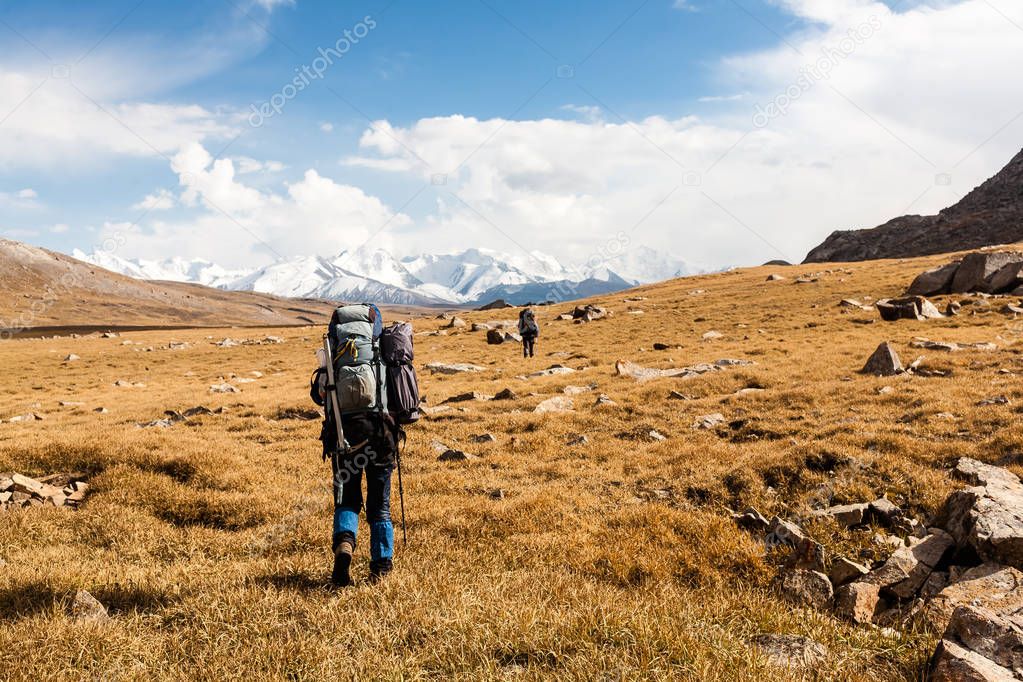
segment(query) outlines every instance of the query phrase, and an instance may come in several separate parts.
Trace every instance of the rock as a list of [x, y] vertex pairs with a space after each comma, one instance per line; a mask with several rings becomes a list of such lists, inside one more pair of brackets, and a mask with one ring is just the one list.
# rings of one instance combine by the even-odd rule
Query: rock
[[70, 615], [74, 620], [82, 622], [102, 622], [110, 619], [106, 607], [88, 592], [84, 590], [79, 590], [76, 594], [70, 608]]
[[568, 412], [574, 410], [574, 402], [569, 398], [561, 396], [556, 396], [540, 402], [533, 411], [538, 414], [551, 413]]
[[490, 345], [499, 345], [504, 343], [505, 339], [505, 334], [499, 330], [495, 329], [489, 329], [487, 332], [487, 343]]
[[578, 446], [587, 445], [590, 443], [590, 439], [584, 434], [582, 434], [568, 440], [567, 443], [568, 446]]
[[879, 586], [862, 582], [854, 582], [841, 586], [837, 591], [835, 597], [835, 611], [838, 616], [859, 624], [873, 623], [886, 606], [885, 602], [881, 599]]
[[988, 292], [988, 280], [1004, 267], [1012, 263], [1023, 261], [1023, 254], [1012, 252], [979, 252], [969, 254], [964, 257], [955, 275], [950, 288], [950, 293], [963, 293], [975, 291], [982, 292]]
[[961, 304], [954, 301], [950, 301], [947, 306], [945, 314], [950, 317], [955, 316], [959, 314], [962, 308]]
[[489, 443], [493, 443], [497, 442], [497, 438], [492, 434], [486, 433], [473, 436], [471, 440], [475, 443], [482, 444]]
[[447, 449], [438, 456], [438, 461], [445, 462], [454, 462], [471, 461], [479, 459], [479, 457], [459, 450], [451, 449]]
[[929, 296], [949, 293], [955, 275], [960, 266], [960, 260], [925, 272], [917, 276], [907, 291], [907, 296]]
[[653, 345], [653, 350], [660, 351], [673, 349], [677, 349], [681, 347], [677, 344], [667, 344], [659, 342], [655, 342]]
[[605, 318], [608, 316], [609, 312], [604, 308], [588, 304], [587, 306], [576, 307], [572, 313], [573, 319], [587, 322]]
[[725, 417], [720, 413], [713, 413], [698, 417], [693, 423], [692, 429], [707, 430], [713, 429], [722, 424], [726, 421]]
[[939, 592], [929, 603], [925, 615], [933, 628], [939, 631], [946, 629], [956, 608], [965, 605], [985, 608], [1001, 616], [1011, 616], [1023, 610], [1023, 572], [1011, 567], [1007, 567], [993, 563], [986, 563], [963, 572], [959, 577], [953, 577], [950, 573], [950, 584]]
[[1013, 291], [1023, 284], [1023, 254], [1020, 261], [1007, 264], [988, 277], [985, 283], [985, 290], [994, 294]]
[[451, 328], [458, 328], [467, 326], [466, 321], [462, 319], [454, 316], [446, 327]]
[[481, 323], [473, 323], [470, 329], [474, 332], [485, 331], [489, 331], [493, 329], [489, 324]]
[[595, 385], [587, 386], [576, 386], [571, 385], [563, 387], [562, 391], [565, 395], [572, 396], [581, 394], [593, 391], [596, 386]]
[[932, 534], [910, 547], [900, 546], [891, 556], [884, 565], [864, 577], [862, 582], [876, 585], [903, 599], [914, 597], [934, 569], [955, 544], [950, 535], [936, 528]]
[[1018, 315], [1023, 314], [1023, 306], [1011, 304], [1007, 304], [1002, 307], [1000, 311], [1004, 314]]
[[575, 373], [575, 369], [561, 365], [553, 365], [546, 369], [531, 373], [527, 377], [532, 378], [550, 376]]
[[896, 505], [886, 498], [882, 497], [875, 500], [869, 503], [869, 511], [871, 516], [884, 524], [889, 526], [894, 524], [903, 514], [901, 509]]
[[809, 540], [798, 525], [784, 520], [777, 516], [774, 516], [769, 523], [769, 532], [765, 540], [766, 544], [770, 547], [784, 545], [795, 548]]
[[1017, 679], [1013, 673], [978, 654], [948, 640], [941, 640], [930, 662], [929, 682], [1011, 682]]
[[832, 562], [831, 568], [828, 574], [829, 578], [836, 587], [840, 587], [846, 584], [860, 579], [869, 573], [869, 568], [844, 557], [840, 557]]
[[489, 497], [494, 500], [502, 500], [505, 498], [505, 494], [504, 490], [497, 488], [499, 489], [492, 489], [488, 494]]
[[668, 397], [669, 399], [678, 400], [689, 401], [695, 399], [692, 395], [684, 394], [675, 390], [669, 392]]
[[971, 458], [964, 457], [959, 459], [953, 472], [955, 476], [974, 486], [984, 486], [993, 485], [1014, 486], [1020, 483], [1019, 477], [1004, 468], [983, 463]]
[[753, 361], [730, 359], [720, 359], [711, 364], [706, 363], [690, 367], [663, 369], [646, 368], [629, 361], [618, 360], [615, 366], [616, 374], [620, 376], [627, 376], [642, 382], [660, 378], [667, 378], [676, 377], [685, 379], [694, 377], [711, 372], [719, 371], [727, 367], [753, 365]]
[[440, 415], [448, 412], [452, 412], [454, 408], [442, 405], [441, 406], [431, 407], [422, 404], [419, 409], [425, 415], [429, 418], [433, 418]]
[[459, 394], [445, 399], [442, 404], [476, 401], [485, 401], [492, 400], [494, 397], [475, 391]]
[[614, 406], [618, 404], [608, 396], [604, 394], [600, 394], [595, 401], [595, 406]]
[[73, 354], [69, 354], [64, 358], [64, 362], [70, 362], [77, 361], [81, 359], [79, 355]]
[[518, 333], [510, 332], [505, 332], [505, 341], [510, 341], [516, 343], [522, 343], [522, 337]]
[[240, 391], [238, 388], [228, 383], [217, 384], [211, 385], [209, 391], [212, 393], [239, 393]]
[[767, 276], [766, 281], [783, 281], [787, 278], [781, 275], [773, 273]]
[[877, 301], [875, 305], [883, 320], [892, 322], [903, 319], [916, 320], [935, 319], [944, 317], [939, 311], [928, 299], [918, 296], [897, 299], [884, 299]]
[[666, 436], [655, 430], [650, 430], [647, 434], [648, 438], [653, 441], [663, 441], [668, 440]]
[[762, 634], [753, 637], [751, 641], [758, 653], [766, 659], [768, 663], [776, 667], [796, 670], [803, 669], [812, 669], [825, 661], [828, 656], [828, 649], [821, 644], [804, 636], [792, 635]]
[[483, 311], [508, 308], [516, 307], [502, 299], [497, 299], [480, 307], [476, 310]]
[[451, 375], [463, 373], [472, 373], [484, 371], [483, 367], [478, 366], [466, 363], [453, 363], [451, 364], [436, 362], [425, 364], [425, 368], [433, 374], [440, 374]]
[[758, 533], [767, 533], [770, 529], [770, 522], [754, 508], [750, 507], [740, 514], [733, 514], [733, 519], [739, 527], [751, 532]]
[[571, 313], [564, 313], [558, 315], [555, 319], [559, 321], [569, 321], [574, 319]]
[[713, 340], [723, 338], [724, 334], [715, 330], [711, 330], [704, 333], [701, 338], [705, 341]]
[[100, 414], [106, 414], [110, 411], [107, 408], [103, 407], [98, 407], [93, 410], [93, 412]]
[[505, 388], [499, 392], [494, 396], [493, 400], [497, 401], [506, 400], [517, 400], [518, 396], [509, 388]]
[[826, 608], [830, 605], [834, 596], [833, 587], [827, 576], [819, 572], [810, 570], [795, 569], [783, 571], [779, 576], [777, 583], [780, 590], [790, 600], [798, 604], [820, 608]]
[[996, 473], [976, 462], [963, 464], [964, 470], [987, 483], [954, 492], [948, 497], [933, 524], [947, 531], [960, 548], [971, 547], [981, 559], [1023, 569], [1023, 514], [1018, 510], [1023, 509], [1023, 488], [1018, 479], [1008, 471]]
[[866, 503], [844, 505], [835, 506], [813, 512], [812, 516], [819, 518], [823, 517], [832, 518], [841, 525], [848, 527], [863, 524], [870, 506]]
[[868, 360], [860, 372], [864, 374], [868, 374], [878, 376], [892, 376], [904, 372], [904, 367], [896, 352], [888, 342], [882, 342]]
[[981, 607], [961, 606], [954, 611], [943, 638], [952, 641], [1002, 667], [1017, 671], [1023, 671], [1023, 617], [1017, 614], [1005, 617]]

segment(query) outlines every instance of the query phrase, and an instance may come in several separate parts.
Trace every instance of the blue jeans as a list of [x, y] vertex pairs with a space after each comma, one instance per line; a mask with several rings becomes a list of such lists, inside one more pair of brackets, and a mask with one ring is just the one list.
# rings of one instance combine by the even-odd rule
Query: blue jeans
[[[364, 505], [370, 530], [371, 567], [382, 567], [389, 568], [393, 557], [394, 533], [390, 510], [391, 478], [393, 470], [391, 466], [381, 466], [356, 459], [338, 458], [335, 464], [335, 506], [333, 526], [333, 547], [335, 548], [347, 538], [354, 546], [357, 537], [359, 514]], [[366, 485], [365, 505], [362, 487], [363, 470], [365, 471]]]

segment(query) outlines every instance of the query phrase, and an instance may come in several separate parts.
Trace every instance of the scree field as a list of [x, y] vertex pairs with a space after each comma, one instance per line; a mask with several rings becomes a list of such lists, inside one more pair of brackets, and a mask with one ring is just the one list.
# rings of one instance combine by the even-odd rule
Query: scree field
[[[385, 679], [748, 680], [805, 678], [883, 681], [918, 679], [940, 633], [853, 625], [785, 602], [771, 585], [780, 559], [759, 538], [737, 527], [729, 513], [752, 505], [769, 517], [803, 518], [814, 504], [868, 501], [882, 495], [925, 519], [957, 485], [946, 472], [959, 455], [1007, 465], [1019, 474], [1023, 432], [1018, 415], [1021, 327], [995, 305], [938, 321], [884, 323], [875, 311], [839, 306], [841, 299], [873, 300], [900, 294], [920, 270], [948, 261], [948, 256], [894, 262], [750, 269], [668, 282], [589, 301], [613, 311], [610, 318], [581, 324], [554, 319], [575, 304], [536, 308], [542, 329], [535, 360], [523, 360], [517, 344], [486, 345], [486, 333], [465, 326], [416, 337], [417, 369], [432, 415], [411, 428], [404, 455], [408, 545], [398, 542], [395, 573], [380, 585], [368, 585], [365, 526], [357, 552], [355, 588], [329, 589], [331, 502], [307, 385], [321, 328], [185, 330], [4, 341], [0, 349], [0, 470], [36, 477], [77, 471], [91, 486], [79, 510], [36, 507], [0, 513], [0, 675], [58, 679]], [[758, 655], [750, 640], [761, 633], [805, 634], [829, 648], [827, 661], [809, 672], [785, 672]], [[752, 361], [687, 379], [665, 378], [642, 382], [615, 373], [618, 359], [656, 368], [683, 367], [725, 359]], [[888, 339], [907, 364], [919, 357], [933, 376], [870, 377], [856, 373], [869, 355]], [[878, 549], [871, 531], [851, 531], [823, 521], [805, 526], [834, 555]], [[110, 610], [106, 622], [80, 622], [69, 609], [78, 590], [87, 590]], [[911, 349], [917, 336], [942, 341], [996, 343], [998, 350], [947, 352]], [[430, 362], [473, 363], [481, 372], [433, 375], [423, 367]], [[515, 318], [511, 310], [459, 313], [469, 324]], [[199, 406], [212, 410], [166, 426], [138, 426]], [[557, 395], [572, 401], [572, 411], [534, 413], [536, 405]], [[472, 390], [486, 398], [508, 388], [516, 398], [442, 403]], [[413, 318], [417, 333], [440, 330], [449, 323], [432, 315]], [[215, 341], [264, 339], [271, 334], [284, 342], [220, 347]], [[694, 421], [716, 412], [726, 419], [713, 429], [694, 429]], [[474, 455], [467, 461], [438, 461], [446, 447]], [[523, 378], [559, 363], [575, 372]], [[239, 393], [213, 393], [210, 386], [227, 382]], [[978, 405], [996, 395], [1010, 403]], [[31, 413], [43, 419], [7, 421]]]

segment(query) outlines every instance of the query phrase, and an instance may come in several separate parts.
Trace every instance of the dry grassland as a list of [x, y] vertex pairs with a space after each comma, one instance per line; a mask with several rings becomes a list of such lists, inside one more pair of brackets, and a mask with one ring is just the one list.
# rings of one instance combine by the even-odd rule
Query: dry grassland
[[[923, 268], [948, 260], [937, 258], [838, 266], [814, 284], [794, 284], [794, 278], [817, 267], [761, 268], [680, 280], [595, 299], [615, 312], [612, 318], [581, 325], [553, 320], [571, 304], [538, 309], [543, 331], [535, 360], [524, 361], [514, 345], [486, 346], [485, 333], [461, 329], [417, 338], [417, 362], [472, 362], [486, 369], [474, 375], [419, 375], [431, 407], [460, 392], [514, 390], [518, 400], [462, 403], [410, 429], [404, 472], [410, 544], [398, 547], [395, 574], [379, 586], [368, 585], [365, 535], [360, 537], [354, 589], [329, 590], [329, 473], [319, 456], [319, 422], [291, 418], [308, 407], [307, 383], [320, 328], [278, 329], [284, 344], [219, 348], [209, 338], [262, 336], [253, 330], [138, 332], [115, 338], [16, 340], [0, 344], [0, 419], [35, 411], [44, 421], [0, 424], [0, 469], [38, 475], [70, 470], [88, 473], [92, 491], [79, 512], [35, 508], [0, 515], [0, 676], [16, 679], [400, 679], [733, 680], [918, 680], [936, 635], [852, 626], [823, 613], [789, 606], [769, 587], [777, 562], [757, 539], [735, 527], [727, 511], [753, 505], [765, 514], [799, 518], [816, 502], [862, 502], [883, 494], [924, 518], [955, 485], [945, 471], [962, 454], [1021, 470], [1020, 380], [1000, 369], [1023, 372], [1019, 325], [997, 311], [928, 322], [882, 323], [876, 313], [838, 307], [840, 299], [897, 295]], [[829, 647], [828, 663], [804, 674], [771, 668], [751, 647], [748, 638], [763, 632], [805, 634]], [[880, 341], [888, 339], [908, 362], [925, 353], [924, 366], [952, 371], [949, 377], [872, 378], [855, 373]], [[613, 374], [618, 358], [653, 367], [685, 366], [724, 358], [756, 362], [687, 380], [663, 379], [642, 383]], [[873, 547], [870, 534], [820, 524], [808, 528], [830, 550], [851, 555]], [[80, 623], [66, 614], [77, 589], [87, 589], [111, 610], [107, 624]], [[946, 353], [908, 349], [913, 336], [960, 342], [994, 341], [1000, 350]], [[566, 414], [534, 415], [532, 408], [565, 387], [592, 385]], [[160, 429], [135, 426], [198, 405], [229, 410]], [[481, 456], [467, 463], [437, 462], [434, 440]], [[237, 394], [211, 394], [208, 387], [231, 374], [250, 379]], [[721, 411], [731, 424], [710, 432], [691, 428], [697, 416]], [[515, 378], [557, 362], [578, 369], [574, 374], [528, 379]], [[516, 316], [515, 311], [464, 313], [471, 323]], [[445, 321], [420, 317], [417, 331], [439, 329]], [[1006, 395], [1013, 404], [977, 406], [993, 395]], [[473, 435], [494, 433], [497, 443], [475, 444]], [[566, 446], [579, 433], [589, 436], [588, 445]], [[165, 349], [169, 341], [189, 342], [187, 350]], [[113, 387], [116, 380], [144, 383], [146, 387]], [[645, 436], [652, 428], [668, 437], [660, 443]], [[602, 392], [617, 405], [594, 406]], [[732, 394], [749, 387], [765, 389], [739, 398]], [[654, 342], [680, 346], [653, 352]], [[672, 389], [693, 399], [668, 399]], [[774, 271], [789, 279], [764, 281]]]

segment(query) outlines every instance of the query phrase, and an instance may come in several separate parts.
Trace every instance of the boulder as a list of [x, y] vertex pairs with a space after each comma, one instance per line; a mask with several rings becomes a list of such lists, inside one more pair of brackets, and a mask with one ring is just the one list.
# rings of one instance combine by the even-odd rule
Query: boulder
[[1023, 262], [1023, 254], [1016, 252], [979, 252], [969, 254], [963, 259], [956, 273], [950, 288], [950, 293], [983, 292], [988, 292], [989, 279], [1000, 270], [1011, 263]]
[[546, 369], [531, 373], [527, 377], [532, 378], [575, 373], [575, 369], [556, 364]]
[[1023, 256], [1020, 261], [1007, 264], [986, 279], [986, 291], [994, 294], [1014, 291], [1023, 284]]
[[479, 459], [479, 457], [459, 450], [451, 449], [447, 449], [438, 456], [438, 461], [445, 462], [454, 462], [471, 461]]
[[510, 308], [515, 307], [503, 299], [497, 299], [478, 308], [476, 310], [483, 311], [499, 309]]
[[880, 587], [876, 585], [862, 582], [853, 582], [840, 587], [837, 591], [835, 597], [835, 611], [838, 616], [859, 624], [872, 623], [884, 609], [886, 605], [880, 595]]
[[933, 628], [940, 631], [947, 627], [956, 609], [965, 605], [984, 608], [1000, 616], [1011, 616], [1023, 609], [1023, 572], [1013, 568], [991, 563], [986, 563], [963, 572], [957, 579], [952, 579], [950, 584], [939, 592], [928, 604], [925, 615]]
[[596, 399], [594, 405], [599, 407], [600, 406], [614, 406], [618, 404], [608, 396], [604, 394], [600, 394]]
[[73, 619], [82, 622], [105, 622], [109, 617], [106, 607], [88, 592], [84, 590], [79, 590], [76, 594], [70, 608], [70, 614]]
[[860, 372], [864, 374], [869, 374], [877, 376], [892, 376], [903, 372], [904, 368], [898, 355], [892, 346], [887, 342], [882, 342], [868, 360]]
[[448, 325], [445, 325], [449, 328], [456, 328], [468, 326], [467, 325], [466, 321], [458, 317], [453, 317], [450, 321]]
[[919, 320], [940, 318], [944, 317], [938, 309], [926, 298], [918, 296], [896, 299], [883, 299], [876, 302], [876, 306], [883, 320], [888, 321], [896, 321], [902, 319]]
[[848, 527], [862, 524], [866, 517], [869, 507], [868, 503], [858, 503], [854, 504], [842, 505], [814, 511], [811, 516], [817, 518], [831, 518], [841, 525]]
[[1023, 497], [1023, 484], [1010, 472], [987, 466], [974, 460], [960, 463], [966, 477], [984, 483], [952, 493], [936, 517], [934, 525], [948, 531], [960, 549], [969, 547], [983, 560], [1023, 569]]
[[496, 394], [493, 399], [496, 400], [517, 400], [518, 396], [509, 388], [505, 388]]
[[489, 324], [483, 323], [473, 323], [470, 329], [474, 332], [485, 331], [489, 331], [493, 328]]
[[472, 391], [453, 396], [446, 399], [442, 404], [475, 401], [487, 401], [493, 399], [493, 397], [476, 391]]
[[953, 641], [997, 664], [1010, 670], [1023, 671], [1023, 616], [1016, 614], [1004, 617], [983, 607], [962, 606], [955, 609], [943, 639]]
[[488, 329], [487, 334], [487, 343], [490, 345], [499, 345], [504, 343], [505, 339], [505, 334], [501, 331], [497, 329]]
[[782, 275], [774, 273], [767, 276], [766, 281], [783, 281], [787, 278]]
[[733, 514], [732, 518], [740, 528], [751, 532], [762, 533], [767, 533], [770, 529], [770, 523], [759, 511], [752, 507], [750, 507], [740, 514]]
[[834, 596], [833, 586], [827, 576], [817, 571], [800, 569], [782, 571], [776, 583], [785, 597], [798, 604], [820, 608], [829, 607]]
[[722, 424], [726, 421], [725, 417], [720, 413], [713, 413], [697, 417], [691, 428], [701, 430], [711, 430]]
[[573, 319], [588, 322], [604, 318], [608, 316], [608, 311], [604, 308], [588, 304], [588, 305], [576, 307], [572, 313]]
[[949, 293], [956, 273], [959, 268], [960, 260], [922, 273], [920, 273], [910, 286], [907, 292], [907, 296], [929, 296]]
[[929, 682], [1011, 682], [1017, 679], [1010, 670], [1004, 668], [976, 653], [949, 640], [941, 640], [931, 660], [930, 667]]
[[926, 580], [948, 552], [954, 547], [954, 542], [948, 534], [936, 528], [933, 534], [909, 547], [899, 547], [883, 565], [863, 578], [861, 582], [876, 585], [902, 599], [908, 599], [916, 595]]

